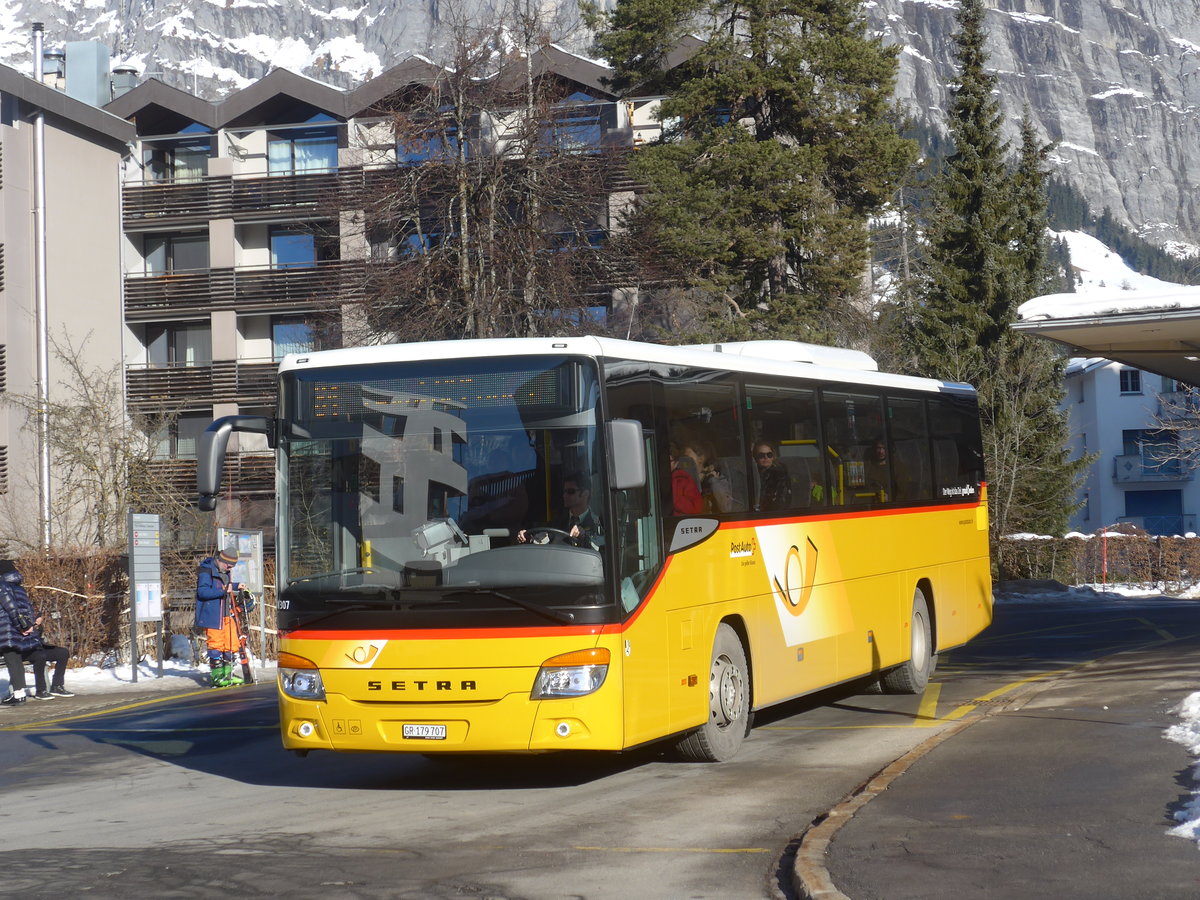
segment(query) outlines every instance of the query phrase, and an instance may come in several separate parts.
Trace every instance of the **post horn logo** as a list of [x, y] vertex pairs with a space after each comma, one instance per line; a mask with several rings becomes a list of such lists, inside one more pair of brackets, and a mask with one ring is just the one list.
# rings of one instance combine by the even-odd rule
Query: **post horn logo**
[[777, 575], [773, 580], [776, 594], [786, 608], [795, 616], [801, 616], [809, 601], [815, 581], [815, 576], [818, 552], [814, 543], [808, 538], [802, 555], [801, 549], [794, 544], [788, 549], [783, 572], [783, 584]]
[[364, 666], [370, 665], [377, 657], [382, 647], [382, 644], [371, 643], [366, 645], [358, 645], [344, 655], [346, 658], [357, 665]]

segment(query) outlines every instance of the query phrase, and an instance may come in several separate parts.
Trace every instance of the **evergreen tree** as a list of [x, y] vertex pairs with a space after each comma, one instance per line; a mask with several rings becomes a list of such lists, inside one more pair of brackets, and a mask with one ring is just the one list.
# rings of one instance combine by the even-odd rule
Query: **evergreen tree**
[[917, 328], [913, 343], [918, 357], [944, 377], [976, 384], [987, 371], [984, 349], [995, 344], [1014, 320], [1020, 281], [1009, 246], [1015, 237], [1012, 193], [1006, 157], [1008, 146], [1001, 138], [1002, 113], [996, 95], [996, 78], [986, 68], [984, 17], [987, 11], [980, 0], [962, 0], [955, 57], [960, 71], [959, 82], [952, 90], [947, 122], [954, 149], [933, 184], [926, 225], [927, 253], [922, 273], [922, 299], [916, 310]]
[[1011, 331], [1019, 304], [1054, 287], [1048, 264], [1045, 161], [1049, 148], [1039, 145], [1028, 114], [1021, 125], [1021, 147], [1011, 170], [1001, 136], [1002, 115], [995, 94], [995, 78], [987, 70], [983, 0], [961, 0], [956, 58], [961, 71], [947, 119], [954, 148], [931, 190], [933, 206], [927, 216], [927, 249], [918, 301], [909, 318], [919, 371], [977, 385], [988, 467], [992, 537], [1019, 531], [1062, 534], [1072, 505], [1077, 481], [1088, 460], [1068, 460], [1066, 418], [1060, 408], [1063, 389], [1063, 359], [1049, 343]]
[[[638, 152], [630, 162], [630, 174], [646, 188], [628, 224], [631, 253], [658, 266], [661, 281], [684, 287], [669, 294], [672, 304], [691, 303], [694, 309], [682, 326], [711, 339], [762, 336], [814, 339], [836, 337], [854, 300], [862, 295], [868, 256], [867, 217], [886, 203], [913, 155], [912, 143], [900, 138], [888, 113], [896, 66], [894, 50], [867, 36], [857, 0], [749, 0], [620, 0], [610, 13], [590, 12], [599, 51], [615, 68], [614, 85], [623, 90], [668, 95], [661, 105], [665, 140]], [[667, 60], [688, 34], [703, 32], [704, 41], [686, 63], [668, 69]]]

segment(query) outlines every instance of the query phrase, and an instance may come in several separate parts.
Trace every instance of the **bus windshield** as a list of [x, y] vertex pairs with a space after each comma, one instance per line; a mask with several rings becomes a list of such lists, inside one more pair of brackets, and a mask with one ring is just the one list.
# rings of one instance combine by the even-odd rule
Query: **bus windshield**
[[608, 621], [615, 613], [609, 599], [603, 519], [606, 491], [598, 444], [597, 409], [599, 385], [594, 362], [561, 357], [438, 360], [286, 371], [281, 384], [281, 414], [278, 572], [280, 627], [293, 629], [322, 618], [322, 627], [362, 627], [366, 618], [399, 627], [461, 626], [468, 615], [472, 625]]

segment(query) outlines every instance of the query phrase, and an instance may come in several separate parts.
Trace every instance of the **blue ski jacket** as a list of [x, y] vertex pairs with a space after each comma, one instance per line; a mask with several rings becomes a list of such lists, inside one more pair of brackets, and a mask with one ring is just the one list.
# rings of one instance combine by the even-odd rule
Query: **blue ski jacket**
[[218, 629], [222, 627], [224, 618], [230, 614], [226, 600], [230, 577], [228, 573], [223, 574], [219, 571], [215, 557], [208, 557], [201, 562], [198, 572], [195, 599], [195, 627], [199, 629]]

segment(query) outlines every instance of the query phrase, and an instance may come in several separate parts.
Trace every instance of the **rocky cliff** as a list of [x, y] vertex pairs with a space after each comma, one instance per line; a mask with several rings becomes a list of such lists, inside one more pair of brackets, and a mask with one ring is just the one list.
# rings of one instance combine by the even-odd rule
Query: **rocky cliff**
[[[1011, 138], [1026, 105], [1044, 137], [1059, 143], [1053, 160], [1059, 172], [1079, 188], [1097, 213], [1106, 206], [1157, 244], [1177, 240], [1200, 244], [1200, 4], [1191, 0], [989, 0], [989, 49]], [[866, 4], [871, 27], [902, 47], [897, 94], [914, 113], [936, 122], [947, 102], [946, 84], [953, 79], [953, 37], [957, 4], [938, 0], [878, 0]]]
[[[1155, 242], [1200, 242], [1200, 8], [1195, 0], [988, 0], [991, 61], [998, 78], [1011, 136], [1026, 104], [1045, 138], [1059, 142], [1054, 164], [1099, 210], [1106, 206]], [[29, 24], [44, 21], [48, 50], [70, 40], [100, 40], [112, 48], [116, 62], [129, 64], [213, 100], [260, 77], [272, 67], [282, 66], [344, 88], [370, 78], [415, 52], [437, 58], [451, 20], [465, 8], [489, 6], [489, 0], [361, 0], [352, 8], [337, 0], [20, 0], [0, 7], [0, 62], [29, 71]], [[937, 123], [947, 102], [946, 83], [953, 78], [952, 50], [957, 3], [950, 0], [871, 0], [863, 5], [871, 28], [902, 47], [898, 95], [916, 115]], [[574, 0], [547, 0], [553, 9], [544, 36], [574, 49], [585, 49], [588, 37], [580, 28]]]

